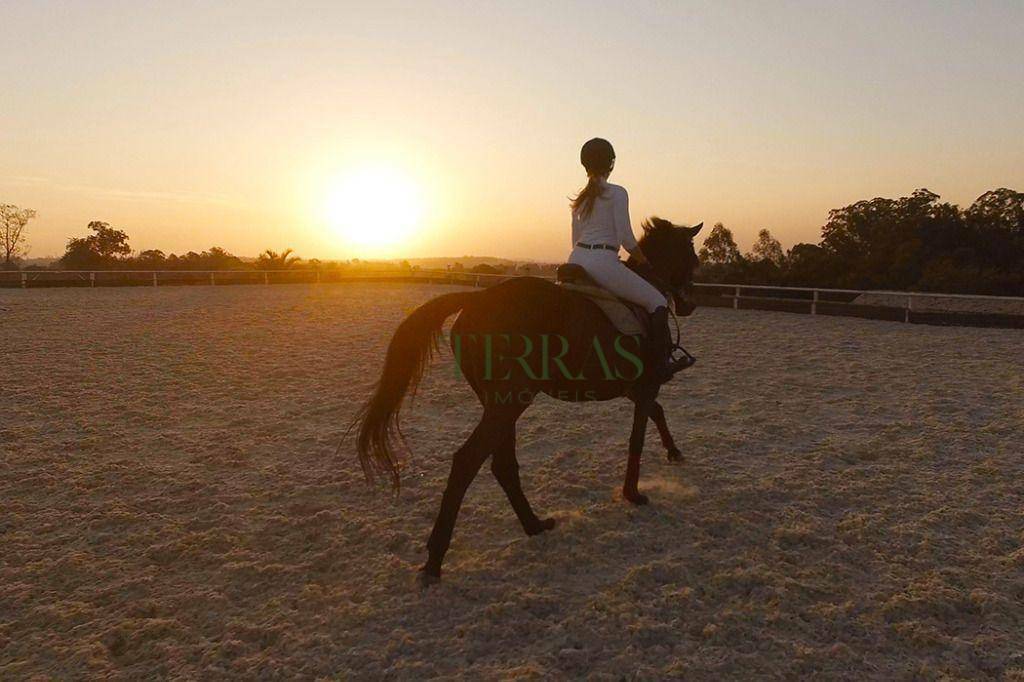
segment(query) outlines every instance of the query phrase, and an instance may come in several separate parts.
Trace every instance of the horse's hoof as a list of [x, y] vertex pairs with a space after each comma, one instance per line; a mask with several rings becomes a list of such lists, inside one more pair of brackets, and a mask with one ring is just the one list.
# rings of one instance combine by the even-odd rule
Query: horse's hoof
[[625, 499], [635, 505], [641, 506], [648, 504], [649, 498], [645, 495], [641, 494], [638, 492], [625, 492], [624, 490], [623, 496]]
[[667, 451], [667, 461], [682, 461], [683, 457], [682, 452], [677, 448], [672, 448]]
[[431, 586], [437, 584], [441, 581], [441, 577], [428, 572], [427, 568], [421, 568], [417, 576], [417, 583], [420, 590], [424, 591]]
[[556, 524], [554, 517], [542, 520], [538, 520], [537, 524], [525, 530], [528, 536], [534, 536], [553, 529]]

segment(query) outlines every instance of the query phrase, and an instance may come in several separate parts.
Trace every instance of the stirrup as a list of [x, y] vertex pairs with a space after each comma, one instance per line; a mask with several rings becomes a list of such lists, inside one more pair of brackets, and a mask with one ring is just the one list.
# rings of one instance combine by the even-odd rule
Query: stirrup
[[[669, 367], [672, 374], [690, 367], [696, 363], [697, 359], [681, 346], [677, 344], [673, 348], [669, 354]], [[675, 350], [681, 351], [684, 355], [679, 358], [673, 358], [672, 356]]]
[[696, 363], [696, 358], [689, 356], [684, 356], [684, 357], [672, 360], [669, 365], [669, 370], [673, 375], [678, 372], [686, 369], [692, 366]]

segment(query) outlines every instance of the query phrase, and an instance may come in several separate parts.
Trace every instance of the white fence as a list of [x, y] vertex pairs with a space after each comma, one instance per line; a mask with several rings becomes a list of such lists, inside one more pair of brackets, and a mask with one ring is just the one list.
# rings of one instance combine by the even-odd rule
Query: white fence
[[[851, 315], [908, 322], [917, 321], [953, 324], [972, 324], [972, 320], [985, 325], [1024, 327], [1024, 297], [1012, 297], [875, 290], [865, 290], [703, 283], [695, 283], [701, 304], [739, 309], [752, 308], [827, 315]], [[143, 270], [70, 271], [36, 270], [0, 272], [0, 287], [107, 286], [149, 286], [195, 284], [213, 285], [347, 282], [369, 280], [446, 283], [474, 286], [489, 286], [516, 276], [529, 275], [553, 279], [551, 272], [502, 274], [476, 273], [464, 271], [418, 269], [406, 270], [378, 270], [293, 269], [289, 270], [200, 271], [190, 270], [161, 271]], [[942, 311], [947, 319], [944, 323], [926, 303], [929, 299], [997, 302], [1001, 306], [1019, 307], [1022, 313], [1008, 313]], [[858, 303], [855, 299], [866, 294], [885, 297], [888, 301], [885, 305]]]

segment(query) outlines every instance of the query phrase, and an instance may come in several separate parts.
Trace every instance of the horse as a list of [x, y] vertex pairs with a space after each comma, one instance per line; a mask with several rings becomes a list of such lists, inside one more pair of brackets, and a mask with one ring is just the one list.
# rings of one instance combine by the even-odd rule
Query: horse
[[[383, 474], [397, 491], [400, 485], [402, 439], [398, 416], [405, 397], [414, 393], [439, 344], [445, 320], [458, 312], [448, 337], [459, 369], [484, 408], [480, 421], [454, 456], [439, 510], [427, 544], [428, 556], [419, 576], [424, 587], [440, 579], [442, 565], [465, 492], [489, 456], [493, 475], [504, 491], [526, 534], [532, 536], [555, 528], [555, 519], [538, 517], [523, 492], [516, 455], [516, 422], [540, 392], [564, 401], [583, 402], [626, 397], [635, 403], [622, 495], [628, 502], [641, 506], [649, 501], [637, 488], [647, 420], [654, 420], [669, 460], [682, 460], [666, 422], [664, 410], [657, 400], [661, 382], [652, 376], [644, 342], [637, 336], [623, 336], [591, 299], [546, 279], [524, 276], [509, 279], [483, 290], [443, 294], [419, 306], [400, 323], [388, 346], [381, 375], [369, 400], [358, 413], [352, 427], [358, 426], [356, 449], [366, 478], [371, 481]], [[638, 242], [650, 265], [642, 266], [631, 256], [625, 264], [673, 299], [677, 314], [688, 315], [694, 310], [692, 280], [698, 261], [692, 240], [703, 226], [678, 226], [654, 216], [643, 223], [643, 236]]]

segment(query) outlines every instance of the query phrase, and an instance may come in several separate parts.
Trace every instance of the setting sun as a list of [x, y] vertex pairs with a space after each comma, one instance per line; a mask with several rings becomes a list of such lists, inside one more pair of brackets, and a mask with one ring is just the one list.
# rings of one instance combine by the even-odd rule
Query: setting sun
[[328, 188], [325, 207], [328, 224], [347, 245], [372, 251], [377, 251], [398, 245], [407, 239], [420, 227], [423, 211], [423, 199], [419, 185], [408, 175], [396, 168], [388, 166], [363, 167], [341, 177]]

